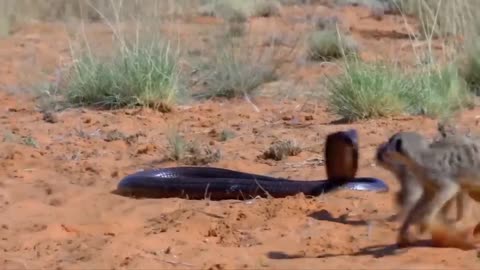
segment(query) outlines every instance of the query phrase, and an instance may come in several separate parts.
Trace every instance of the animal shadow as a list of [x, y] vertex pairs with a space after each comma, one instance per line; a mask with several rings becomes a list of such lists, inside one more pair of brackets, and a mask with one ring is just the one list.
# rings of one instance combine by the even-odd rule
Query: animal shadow
[[396, 244], [384, 245], [377, 245], [363, 248], [356, 252], [350, 253], [342, 253], [334, 254], [328, 253], [322, 254], [315, 256], [309, 256], [302, 254], [288, 254], [284, 252], [278, 251], [272, 251], [267, 253], [267, 257], [271, 259], [281, 260], [284, 259], [290, 259], [313, 258], [328, 258], [344, 256], [371, 256], [375, 258], [379, 258], [387, 256], [397, 255], [406, 252], [409, 248], [420, 247], [431, 247], [431, 241], [427, 240], [418, 240], [417, 242], [413, 243], [409, 246], [404, 248], [400, 247]]
[[308, 216], [317, 220], [333, 222], [350, 225], [353, 226], [361, 226], [368, 225], [368, 222], [364, 220], [353, 220], [349, 219], [347, 214], [340, 215], [339, 217], [333, 217], [330, 212], [324, 209], [322, 209], [322, 210], [314, 212], [308, 215]]

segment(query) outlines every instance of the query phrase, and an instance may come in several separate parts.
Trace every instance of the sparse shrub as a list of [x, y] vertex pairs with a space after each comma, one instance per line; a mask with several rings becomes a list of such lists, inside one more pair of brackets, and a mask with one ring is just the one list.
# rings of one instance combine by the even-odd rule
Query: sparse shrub
[[328, 99], [329, 107], [336, 113], [348, 121], [352, 121], [362, 119], [391, 116], [399, 114], [403, 112], [406, 106], [405, 102], [399, 98], [402, 93], [410, 91], [411, 84], [402, 77], [398, 71], [391, 67], [380, 63], [371, 64], [362, 62], [357, 60], [347, 62], [344, 73], [328, 80]]
[[247, 15], [241, 10], [225, 3], [226, 4], [219, 4], [218, 10], [225, 21], [227, 28], [227, 32], [229, 37], [237, 37], [241, 36], [245, 34], [246, 30]]
[[469, 33], [476, 30], [478, 23], [478, 11], [480, 6], [478, 0], [452, 0], [448, 1], [428, 0], [384, 0], [380, 2], [386, 2], [385, 5], [402, 13], [408, 15], [412, 15], [418, 18], [421, 24], [420, 34], [425, 37], [432, 35], [435, 37], [450, 35], [455, 35]]
[[239, 47], [240, 51], [235, 50], [236, 48], [226, 46], [220, 48], [212, 57], [206, 68], [211, 70], [205, 79], [207, 91], [199, 96], [208, 97], [219, 97], [232, 98], [252, 94], [261, 84], [272, 81], [276, 79], [275, 67], [269, 59], [254, 58], [244, 47]]
[[227, 36], [230, 37], [239, 37], [244, 35], [246, 31], [246, 27], [245, 23], [238, 23], [234, 22], [232, 23], [228, 23], [227, 26]]
[[336, 16], [321, 16], [315, 19], [315, 28], [318, 30], [336, 30], [337, 25], [341, 23], [338, 17]]
[[53, 124], [58, 122], [59, 120], [59, 119], [58, 115], [51, 111], [44, 111], [43, 114], [42, 120], [48, 123], [49, 123]]
[[38, 148], [39, 148], [39, 144], [37, 140], [34, 138], [30, 136], [23, 136], [17, 135], [14, 133], [10, 131], [4, 131], [2, 140], [3, 142], [16, 143], [23, 144], [31, 147]]
[[106, 133], [104, 136], [104, 141], [109, 142], [121, 140], [125, 140], [127, 137], [127, 135], [120, 131], [116, 129], [115, 129], [107, 132]]
[[27, 137], [23, 137], [22, 140], [23, 144], [24, 144], [31, 147], [35, 148], [39, 148], [39, 142], [38, 144], [37, 140], [30, 136], [25, 136]]
[[477, 95], [480, 95], [480, 46], [475, 43], [469, 45], [466, 50], [465, 62], [462, 66], [461, 72], [462, 76], [468, 84], [471, 91]]
[[403, 4], [402, 2], [405, 0], [375, 0], [377, 1], [372, 1], [371, 6], [374, 8], [379, 8], [383, 9], [384, 14], [400, 14]]
[[221, 141], [223, 142], [235, 137], [236, 135], [232, 130], [226, 129], [222, 130], [219, 134], [216, 129], [213, 129], [208, 133], [210, 137], [214, 138], [219, 141]]
[[222, 141], [226, 141], [230, 139], [235, 137], [236, 136], [234, 132], [230, 130], [225, 129], [224, 131], [223, 129], [219, 136], [219, 140]]
[[307, 56], [312, 60], [321, 60], [321, 61], [334, 59], [349, 55], [355, 54], [358, 50], [356, 42], [350, 37], [342, 34], [334, 30], [322, 30], [320, 31], [314, 31], [311, 35], [308, 42], [308, 49]]
[[168, 146], [170, 151], [170, 155], [168, 157], [169, 159], [174, 160], [180, 160], [184, 158], [185, 154], [188, 144], [183, 137], [175, 130], [177, 129], [173, 129], [168, 132], [167, 136]]
[[216, 15], [216, 9], [215, 11], [216, 6], [215, 3], [208, 3], [199, 7], [198, 13], [202, 16], [206, 16], [215, 17]]
[[275, 16], [279, 14], [279, 3], [272, 0], [260, 0], [262, 1], [257, 1], [254, 6], [253, 9], [252, 15], [254, 16], [263, 17], [268, 17]]
[[194, 143], [190, 143], [187, 149], [186, 154], [184, 158], [181, 162], [186, 165], [204, 165], [219, 161], [221, 158], [221, 153], [219, 149], [216, 149], [207, 145], [200, 146]]
[[277, 0], [283, 5], [296, 5], [305, 4], [306, 0]]
[[140, 105], [168, 110], [169, 106], [177, 101], [181, 93], [178, 82], [178, 72], [177, 61], [168, 44], [153, 42], [129, 48], [125, 47], [115, 53], [112, 58], [105, 58], [101, 59], [91, 55], [86, 55], [74, 62], [73, 70], [67, 84], [66, 93], [68, 101], [75, 105], [84, 105], [105, 108], [115, 108]]
[[4, 131], [3, 134], [2, 142], [15, 142], [17, 137], [16, 136], [12, 131]]
[[420, 27], [419, 31], [421, 37], [425, 38], [464, 34], [470, 33], [478, 28], [480, 22], [478, 18], [480, 7], [479, 1], [475, 0], [445, 0], [441, 1], [437, 0], [342, 0], [336, 1], [344, 4], [349, 4], [364, 5], [370, 7], [376, 15], [387, 14], [401, 14], [409, 16], [414, 16], [420, 21]]
[[384, 15], [390, 12], [393, 12], [385, 5], [381, 3], [383, 2], [373, 1], [372, 2], [370, 6], [370, 15], [375, 19], [379, 21], [383, 19]]
[[245, 32], [247, 19], [247, 15], [243, 7], [235, 4], [235, 2], [229, 1], [219, 1], [217, 2], [214, 1], [206, 3], [199, 8], [199, 13], [204, 16], [213, 16], [222, 18], [224, 21], [226, 26], [228, 37], [237, 37], [242, 36]]
[[215, 8], [215, 12], [216, 16], [223, 18], [226, 22], [231, 23], [245, 23], [247, 20], [247, 16], [244, 10], [243, 10], [239, 7], [232, 5], [232, 3], [224, 2], [220, 2], [216, 4]]
[[168, 135], [168, 144], [170, 151], [170, 155], [167, 157], [172, 160], [178, 161], [186, 165], [203, 165], [219, 161], [221, 157], [221, 153], [219, 149], [215, 149], [209, 146], [200, 146], [196, 143], [192, 142], [188, 142], [178, 133], [173, 129]]

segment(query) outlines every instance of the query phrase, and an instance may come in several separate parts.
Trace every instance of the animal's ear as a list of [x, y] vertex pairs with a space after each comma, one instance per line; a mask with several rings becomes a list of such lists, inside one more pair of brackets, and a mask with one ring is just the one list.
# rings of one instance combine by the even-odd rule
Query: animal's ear
[[395, 142], [395, 151], [399, 153], [403, 153], [403, 143], [402, 139], [398, 138]]
[[393, 135], [388, 139], [387, 144], [391, 144], [397, 137], [397, 135]]

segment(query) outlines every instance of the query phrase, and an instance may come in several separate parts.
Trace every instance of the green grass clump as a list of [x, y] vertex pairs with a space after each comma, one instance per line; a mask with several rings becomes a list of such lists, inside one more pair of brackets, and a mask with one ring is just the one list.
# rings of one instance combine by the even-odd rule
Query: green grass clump
[[314, 31], [311, 35], [308, 41], [308, 49], [307, 54], [310, 60], [316, 60], [322, 60], [321, 61], [334, 59], [339, 58], [345, 55], [351, 55], [357, 53], [357, 44], [351, 37], [341, 34], [335, 30], [328, 29], [326, 30]]
[[424, 70], [416, 71], [408, 74], [397, 68], [379, 63], [367, 63], [359, 61], [347, 62], [344, 73], [328, 81], [328, 99], [329, 107], [336, 113], [348, 121], [392, 116], [404, 114], [425, 115], [432, 117], [447, 117], [458, 110], [473, 106], [472, 97], [466, 83], [461, 77], [456, 67], [452, 65], [442, 68], [424, 67]]
[[413, 85], [410, 92], [403, 93], [402, 97], [408, 104], [407, 112], [416, 115], [426, 115], [432, 117], [447, 117], [458, 110], [471, 107], [473, 103], [472, 95], [465, 80], [461, 77], [457, 67], [452, 64], [442, 68], [428, 67], [423, 71], [410, 74], [409, 77]]
[[150, 107], [169, 106], [176, 102], [181, 93], [178, 83], [178, 72], [177, 61], [168, 45], [155, 42], [131, 47], [125, 47], [114, 54], [112, 58], [105, 59], [97, 58], [91, 55], [86, 55], [74, 62], [73, 71], [67, 84], [66, 95], [68, 102], [75, 105], [100, 107], [110, 109], [131, 106], [146, 106]]
[[399, 75], [398, 71], [389, 66], [378, 63], [371, 64], [358, 61], [347, 62], [345, 72], [337, 77], [328, 80], [328, 99], [329, 107], [336, 113], [348, 121], [371, 118], [384, 117], [395, 115], [402, 113], [407, 105], [399, 97], [402, 92], [408, 92], [410, 86], [409, 82]]

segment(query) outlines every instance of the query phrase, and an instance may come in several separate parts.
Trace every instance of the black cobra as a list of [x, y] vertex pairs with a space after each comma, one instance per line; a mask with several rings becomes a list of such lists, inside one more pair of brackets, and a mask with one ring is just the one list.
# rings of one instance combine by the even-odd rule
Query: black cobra
[[177, 167], [145, 170], [127, 176], [120, 181], [114, 193], [125, 196], [149, 198], [161, 198], [176, 197], [192, 199], [203, 199], [208, 198], [212, 200], [233, 199], [249, 199], [259, 196], [263, 197], [270, 196], [277, 198], [303, 193], [312, 196], [317, 196], [341, 188], [356, 190], [384, 192], [388, 191], [388, 186], [383, 180], [369, 177], [355, 177], [358, 167], [358, 135], [355, 129], [328, 134], [326, 139], [325, 154], [327, 180], [293, 180], [211, 167]]

